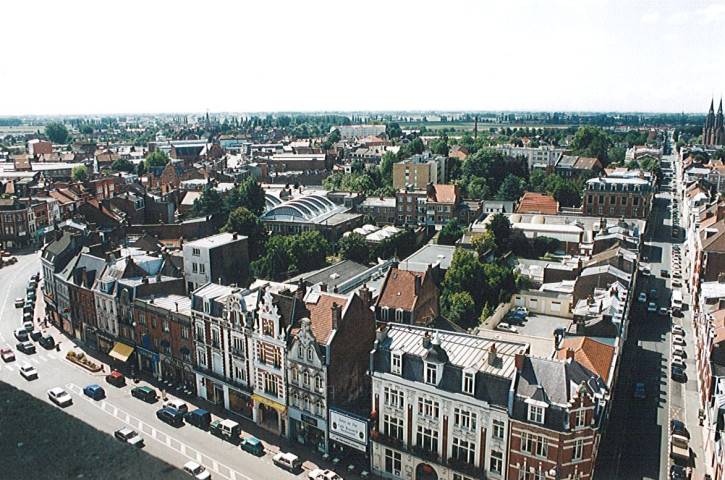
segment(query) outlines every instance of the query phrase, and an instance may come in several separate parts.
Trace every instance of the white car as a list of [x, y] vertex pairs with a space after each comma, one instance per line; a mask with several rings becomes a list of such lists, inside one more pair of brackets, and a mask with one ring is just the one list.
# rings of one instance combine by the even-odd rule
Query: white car
[[644, 303], [647, 301], [647, 296], [645, 292], [640, 292], [638, 299], [639, 302]]
[[62, 407], [68, 406], [72, 404], [72, 397], [63, 389], [59, 387], [51, 388], [47, 393], [50, 400], [59, 406]]
[[38, 379], [38, 373], [36, 369], [31, 365], [27, 363], [20, 365], [20, 374], [27, 380]]
[[673, 345], [679, 345], [683, 346], [685, 344], [684, 337], [680, 335], [673, 335], [672, 337], [672, 341]]
[[316, 469], [311, 470], [308, 475], [309, 480], [344, 480], [338, 474], [330, 470]]
[[684, 330], [682, 326], [678, 325], [674, 324], [676, 325], [673, 325], [671, 330], [673, 335], [679, 335], [684, 337]]
[[655, 302], [649, 302], [649, 303], [647, 308], [648, 312], [653, 313], [657, 312], [657, 306]]
[[529, 315], [529, 312], [527, 308], [525, 307], [517, 307], [512, 311], [520, 313], [526, 316]]
[[675, 367], [685, 368], [685, 363], [683, 357], [682, 357], [678, 355], [673, 355], [671, 359], [671, 366], [677, 366]]
[[682, 358], [685, 358], [685, 351], [683, 347], [682, 346], [674, 345], [672, 348], [672, 356], [678, 356]]
[[497, 325], [496, 329], [502, 331], [506, 331], [512, 333], [518, 333], [516, 327], [511, 325], [508, 323], [502, 322]]
[[183, 470], [188, 474], [192, 476], [198, 480], [207, 480], [211, 479], [211, 474], [201, 465], [193, 461], [190, 461], [183, 465]]
[[291, 472], [297, 470], [301, 467], [301, 462], [297, 456], [291, 453], [281, 452], [275, 454], [272, 459], [274, 464]]

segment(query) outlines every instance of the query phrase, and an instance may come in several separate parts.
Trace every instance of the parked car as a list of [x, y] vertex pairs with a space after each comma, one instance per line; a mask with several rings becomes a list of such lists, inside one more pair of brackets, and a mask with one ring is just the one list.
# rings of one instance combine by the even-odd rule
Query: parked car
[[646, 397], [645, 388], [645, 384], [641, 382], [637, 382], [635, 386], [634, 393], [633, 395], [635, 399], [643, 399]]
[[671, 375], [672, 379], [682, 382], [686, 381], [686, 377], [682, 367], [672, 366], [671, 369]]
[[521, 306], [513, 308], [513, 312], [524, 314], [522, 315], [526, 316], [529, 315], [529, 312], [527, 308], [522, 306]]
[[514, 324], [522, 324], [525, 320], [526, 317], [522, 314], [518, 312], [508, 312], [504, 317], [505, 323]]
[[658, 294], [656, 289], [651, 289], [649, 293], [649, 298], [652, 299], [657, 299]]
[[198, 480], [207, 480], [211, 479], [211, 474], [201, 465], [193, 461], [190, 461], [183, 465], [183, 470], [188, 474], [192, 476]]
[[113, 370], [110, 374], [105, 377], [107, 382], [108, 383], [117, 387], [122, 387], [126, 385], [125, 376], [121, 373]]
[[504, 331], [512, 333], [518, 333], [516, 327], [513, 326], [508, 323], [502, 322], [503, 323], [499, 323], [496, 327], [497, 330]]
[[274, 464], [291, 472], [298, 470], [301, 466], [301, 462], [297, 456], [291, 453], [279, 452], [273, 456], [273, 462]]
[[63, 389], [59, 387], [55, 387], [47, 391], [50, 400], [58, 406], [63, 407], [71, 405], [73, 401], [71, 396]]
[[99, 400], [105, 398], [105, 392], [103, 388], [96, 384], [92, 384], [83, 388], [83, 393], [94, 400]]
[[663, 268], [660, 272], [660, 275], [664, 278], [666, 278], [670, 276], [668, 270], [664, 269]]
[[42, 332], [39, 330], [35, 329], [30, 332], [30, 338], [34, 341], [39, 341], [42, 336]]
[[683, 357], [682, 357], [678, 355], [673, 355], [671, 358], [671, 365], [674, 366], [684, 369], [685, 367], [685, 363]]
[[308, 476], [309, 480], [344, 480], [338, 474], [331, 470], [321, 469], [314, 469], [309, 472]]
[[29, 354], [33, 354], [36, 353], [36, 349], [34, 344], [32, 342], [28, 341], [24, 341], [17, 344], [16, 347], [17, 350], [29, 355]]
[[680, 435], [690, 439], [690, 434], [686, 427], [684, 423], [673, 418], [670, 422], [670, 433], [676, 435]]
[[672, 281], [672, 286], [675, 287], [681, 287], [682, 285], [680, 280], [676, 278], [673, 278]]
[[649, 302], [647, 309], [648, 312], [651, 313], [656, 313], [657, 311], [657, 306], [655, 302]]
[[671, 330], [673, 334], [683, 336], [684, 338], [685, 333], [683, 327], [675, 324], [675, 325], [672, 326]]
[[182, 415], [188, 412], [188, 408], [187, 404], [183, 401], [178, 399], [168, 399], [163, 403], [163, 407], [169, 407], [179, 411]]
[[47, 349], [51, 349], [55, 347], [55, 343], [54, 339], [51, 334], [47, 333], [42, 336], [38, 342], [40, 345]]
[[19, 366], [19, 370], [21, 375], [27, 380], [32, 380], [38, 378], [38, 373], [36, 369], [31, 365], [26, 363]]
[[26, 321], [23, 323], [23, 327], [29, 334], [34, 328], [34, 326], [32, 321]]
[[14, 335], [16, 339], [22, 342], [27, 341], [29, 337], [28, 335], [28, 331], [24, 328], [19, 328], [14, 331]]
[[687, 480], [688, 476], [685, 467], [676, 464], [672, 464], [671, 468], [671, 472], [670, 479], [673, 480]]
[[155, 390], [149, 387], [144, 386], [140, 387], [134, 387], [131, 391], [131, 395], [148, 403], [151, 403], [157, 400], [157, 394]]
[[189, 411], [184, 414], [184, 418], [186, 422], [199, 428], [204, 430], [208, 430], [211, 422], [211, 413], [206, 410], [202, 409], [194, 409], [196, 410]]
[[674, 356], [679, 356], [683, 358], [687, 357], [686, 356], [684, 348], [681, 346], [675, 345], [672, 348], [672, 352], [670, 353]]
[[179, 411], [173, 408], [169, 407], [165, 407], [156, 411], [157, 418], [166, 423], [175, 427], [183, 426], [183, 414]]
[[667, 316], [669, 313], [669, 309], [665, 307], [660, 307], [659, 310], [659, 314], [663, 316]]
[[15, 356], [14, 353], [10, 347], [5, 347], [0, 350], [0, 356], [4, 362], [8, 362], [13, 361], [15, 360]]
[[144, 441], [142, 437], [135, 431], [129, 428], [125, 427], [114, 432], [114, 436], [119, 440], [134, 446], [140, 448], [144, 446]]
[[237, 422], [227, 419], [222, 420], [216, 420], [211, 423], [209, 429], [212, 434], [232, 443], [235, 444], [239, 442], [241, 438], [241, 427]]
[[672, 337], [672, 341], [673, 345], [684, 345], [685, 343], [684, 338], [680, 335], [673, 335]]
[[22, 298], [16, 298], [14, 302], [15, 307], [17, 308], [21, 308], [24, 306], [25, 300]]
[[638, 301], [642, 303], [646, 303], [647, 301], [647, 296], [645, 292], [640, 292], [640, 294], [638, 296]]
[[264, 452], [264, 447], [261, 441], [254, 437], [248, 437], [241, 440], [240, 444], [240, 448], [245, 451], [254, 455], [262, 455]]

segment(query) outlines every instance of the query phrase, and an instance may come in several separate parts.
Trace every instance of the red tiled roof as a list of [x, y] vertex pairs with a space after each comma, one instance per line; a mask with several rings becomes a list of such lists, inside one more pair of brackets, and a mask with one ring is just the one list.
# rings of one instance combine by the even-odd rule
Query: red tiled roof
[[456, 185], [450, 184], [433, 184], [434, 194], [434, 201], [442, 203], [456, 203], [457, 197]]
[[309, 317], [311, 322], [310, 328], [318, 343], [326, 344], [333, 330], [332, 319], [332, 305], [335, 303], [340, 306], [341, 316], [341, 321], [346, 306], [349, 301], [348, 297], [326, 293], [321, 293], [317, 303], [306, 303], [305, 305], [310, 314]]
[[425, 276], [427, 272], [413, 272], [396, 268], [391, 268], [388, 272], [378, 300], [377, 305], [394, 309], [400, 309], [408, 311], [413, 311], [418, 297], [415, 292], [415, 276], [421, 277], [420, 282], [422, 286], [425, 281]]
[[585, 336], [583, 337], [573, 337], [565, 338], [561, 343], [560, 349], [556, 352], [556, 358], [562, 360], [567, 359], [567, 350], [570, 349], [574, 350], [574, 360], [601, 377], [606, 383], [607, 381], [615, 350], [613, 346], [605, 344]]
[[530, 192], [526, 192], [521, 200], [521, 202], [517, 210], [517, 213], [534, 213], [552, 215], [557, 215], [559, 208], [559, 203], [551, 196], [544, 194]]

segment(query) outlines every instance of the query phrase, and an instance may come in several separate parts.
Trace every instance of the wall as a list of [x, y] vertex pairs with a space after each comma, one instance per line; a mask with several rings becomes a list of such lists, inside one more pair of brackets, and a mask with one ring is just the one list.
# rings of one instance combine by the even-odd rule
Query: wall
[[[573, 319], [572, 306], [572, 295], [565, 298], [559, 296], [545, 295], [538, 291], [532, 290], [528, 290], [514, 295], [514, 306], [525, 306], [530, 312], [535, 313], [552, 316]], [[558, 311], [554, 309], [552, 304], [558, 303], [559, 307]]]

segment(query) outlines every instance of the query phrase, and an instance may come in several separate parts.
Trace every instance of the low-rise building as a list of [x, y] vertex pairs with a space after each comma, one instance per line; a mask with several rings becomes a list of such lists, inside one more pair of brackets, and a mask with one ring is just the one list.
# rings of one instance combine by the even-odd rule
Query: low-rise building
[[189, 292], [209, 282], [216, 282], [226, 285], [234, 284], [241, 286], [248, 283], [249, 273], [248, 237], [232, 233], [222, 233], [183, 244], [184, 272]]

